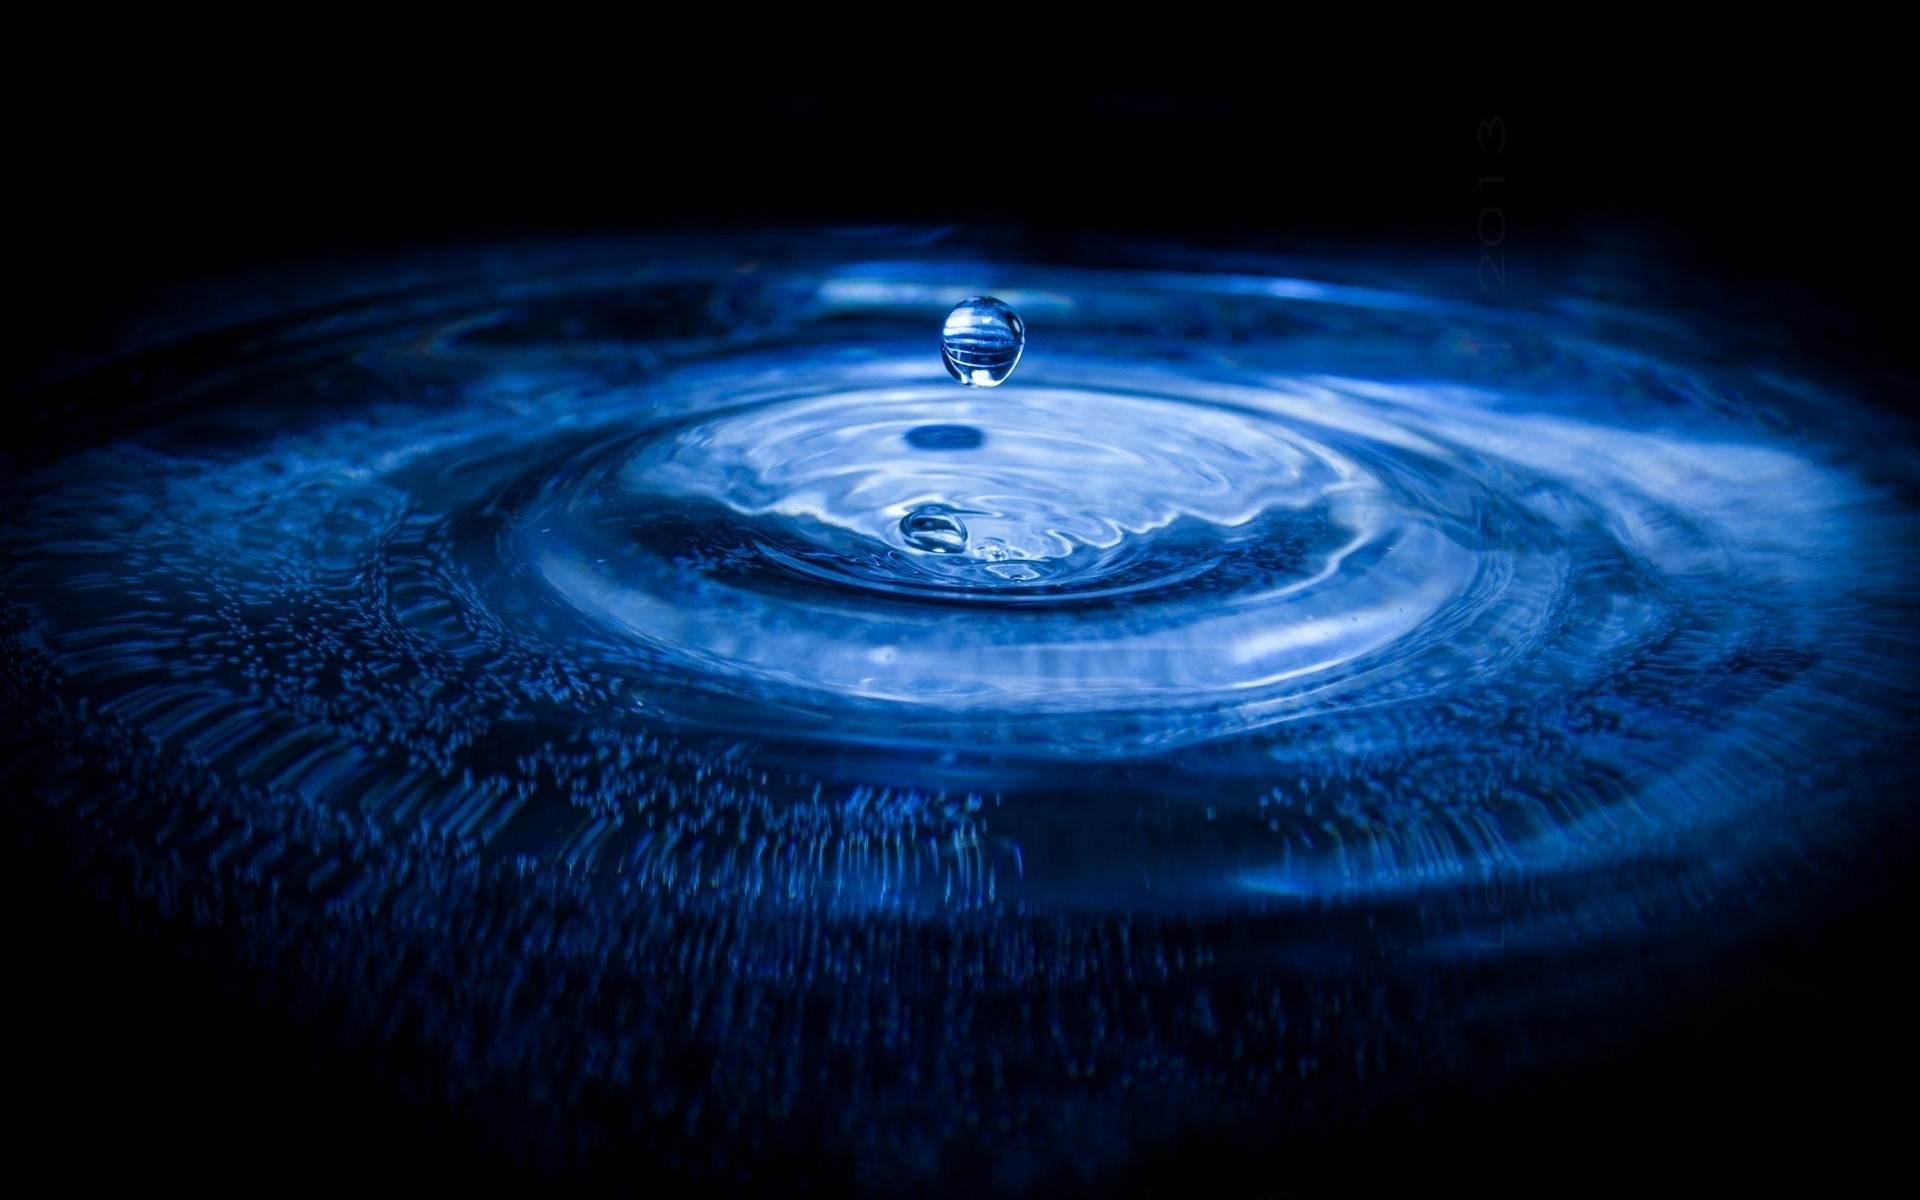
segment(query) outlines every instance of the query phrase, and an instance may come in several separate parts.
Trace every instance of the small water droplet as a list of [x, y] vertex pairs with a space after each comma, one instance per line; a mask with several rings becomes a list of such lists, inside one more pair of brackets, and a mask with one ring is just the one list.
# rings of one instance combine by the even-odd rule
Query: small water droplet
[[1025, 332], [1023, 321], [1007, 304], [991, 296], [976, 296], [964, 300], [950, 311], [943, 326], [942, 351], [947, 370], [957, 381], [970, 386], [992, 387], [1004, 382], [1017, 364], [1024, 347]]
[[902, 534], [910, 546], [925, 551], [944, 554], [961, 552], [966, 549], [968, 538], [966, 527], [959, 517], [944, 505], [927, 504], [910, 511], [902, 519], [900, 526]]

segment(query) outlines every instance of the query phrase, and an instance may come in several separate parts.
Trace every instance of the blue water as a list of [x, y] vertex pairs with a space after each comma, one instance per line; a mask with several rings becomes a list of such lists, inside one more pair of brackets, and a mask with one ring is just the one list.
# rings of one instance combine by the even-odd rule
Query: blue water
[[[637, 1155], [709, 1184], [781, 1169], [871, 1189], [1098, 1186], [1195, 1131], [1303, 1138], [1441, 1088], [1611, 1053], [1663, 970], [1800, 917], [1803, 874], [1840, 874], [1905, 803], [1914, 719], [1915, 474], [1907, 427], [1834, 381], [1731, 349], [1739, 331], [1547, 290], [1528, 305], [1491, 306], [1438, 270], [1369, 276], [1322, 264], [1066, 269], [915, 248], [860, 259], [786, 241], [688, 252], [644, 243], [509, 248], [482, 256], [293, 277], [292, 298], [242, 312], [221, 293], [145, 328], [138, 352], [97, 368], [121, 429], [83, 425], [9, 464], [0, 574], [21, 793], [73, 821], [75, 852], [130, 864], [134, 904], [220, 931], [240, 972], [360, 1047], [406, 1034], [435, 1094], [474, 1095], [488, 1133], [540, 1171], [592, 1171]], [[927, 345], [944, 312], [988, 287], [1037, 331], [1016, 382], [956, 389]]]

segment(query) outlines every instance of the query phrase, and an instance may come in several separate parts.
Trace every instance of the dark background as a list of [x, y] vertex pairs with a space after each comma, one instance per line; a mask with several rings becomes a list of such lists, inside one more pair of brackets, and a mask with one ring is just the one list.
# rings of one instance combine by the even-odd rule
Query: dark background
[[1172, 234], [1190, 242], [1352, 254], [1386, 244], [1460, 262], [1461, 294], [1475, 295], [1482, 235], [1499, 236], [1513, 292], [1551, 287], [1566, 260], [1628, 241], [1679, 290], [1701, 280], [1752, 317], [1798, 308], [1798, 335], [1813, 353], [1913, 367], [1905, 284], [1916, 264], [1910, 221], [1917, 197], [1892, 90], [1807, 93], [1762, 77], [1675, 95], [1650, 87], [1648, 74], [1622, 75], [1611, 90], [1528, 97], [1415, 88], [1386, 99], [1271, 82], [1209, 93], [1099, 87], [1035, 95], [1028, 86], [908, 88], [884, 81], [837, 90], [735, 91], [731, 77], [698, 89], [647, 82], [651, 73], [548, 65], [514, 71], [251, 60], [245, 65], [173, 64], [162, 56], [54, 77], [9, 78], [5, 149], [18, 307], [8, 355], [21, 356], [77, 327], [109, 325], [160, 282], [299, 259], [368, 257], [425, 245], [568, 233], [750, 225], [937, 223], [1020, 230], [1028, 252], [1070, 251], [1090, 235]]
[[[342, 70], [173, 70], [160, 64], [8, 82], [5, 122], [13, 301], [4, 355], [12, 366], [110, 340], [117, 323], [181, 278], [505, 237], [762, 224], [958, 223], [1018, 230], [1028, 246], [1070, 253], [1090, 235], [1169, 235], [1204, 244], [1357, 254], [1397, 245], [1437, 260], [1458, 252], [1463, 295], [1472, 293], [1483, 206], [1501, 206], [1516, 290], [1595, 247], [1631, 244], [1681, 291], [1711, 284], [1734, 316], [1779, 320], [1814, 360], [1849, 368], [1882, 403], [1910, 404], [1914, 187], [1886, 97], [1753, 91], [1682, 103], [1642, 94], [1569, 100], [1411, 95], [1357, 107], [1271, 86], [1201, 93], [1100, 89], [1048, 96], [964, 89], [894, 103], [855, 91], [696, 92], [563, 78], [433, 77]], [[1723, 986], [1673, 998], [1664, 1032], [1638, 1054], [1510, 1098], [1440, 1145], [1369, 1132], [1289, 1159], [1296, 1194], [1369, 1194], [1340, 1184], [1346, 1154], [1430, 1194], [1555, 1194], [1596, 1182], [1659, 1191], [1701, 1183], [1844, 1181], [1893, 1162], [1905, 1130], [1878, 1098], [1902, 1095], [1917, 1065], [1906, 981], [1911, 889], [1894, 900], [1724, 963]], [[455, 1133], [421, 1128], [376, 1082], [377, 1063], [316, 1057], [300, 1028], [245, 1006], [222, 971], [125, 933], [111, 907], [68, 894], [58, 837], [15, 812], [0, 831], [0, 879], [16, 1043], [7, 1074], [17, 1144], [49, 1166], [244, 1186], [262, 1162], [314, 1183], [355, 1186], [396, 1164], [405, 1177], [459, 1183], [493, 1178]], [[1164, 1161], [1144, 1183], [1172, 1185], [1188, 1164]], [[1892, 867], [1863, 885], [1897, 887]]]

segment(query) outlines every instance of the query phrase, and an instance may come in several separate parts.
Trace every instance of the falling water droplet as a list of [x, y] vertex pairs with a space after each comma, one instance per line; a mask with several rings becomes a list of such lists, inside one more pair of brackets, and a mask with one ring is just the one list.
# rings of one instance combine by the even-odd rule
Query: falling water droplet
[[1024, 346], [1024, 322], [1007, 304], [991, 296], [974, 296], [963, 301], [950, 311], [943, 326], [942, 351], [947, 370], [957, 381], [970, 386], [992, 387], [1004, 382], [1017, 364]]
[[944, 554], [961, 552], [966, 549], [968, 537], [966, 528], [957, 515], [943, 505], [927, 504], [910, 511], [901, 520], [901, 531], [909, 545], [917, 549]]

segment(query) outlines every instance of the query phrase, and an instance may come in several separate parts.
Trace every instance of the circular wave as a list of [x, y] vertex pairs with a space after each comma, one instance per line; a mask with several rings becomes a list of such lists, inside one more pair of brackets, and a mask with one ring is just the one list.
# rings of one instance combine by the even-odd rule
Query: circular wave
[[[1472, 961], [1510, 943], [1555, 951], [1630, 944], [1641, 921], [1680, 920], [1699, 893], [1827, 850], [1873, 824], [1912, 731], [1911, 465], [1895, 451], [1904, 434], [1843, 396], [1789, 374], [1687, 354], [1689, 332], [1662, 316], [1560, 300], [1536, 310], [1453, 302], [1415, 285], [1394, 289], [1218, 270], [1105, 272], [915, 256], [875, 261], [676, 256], [647, 245], [524, 252], [404, 283], [370, 276], [311, 306], [162, 338], [132, 368], [102, 367], [130, 432], [59, 431], [21, 460], [5, 509], [6, 681], [24, 748], [15, 770], [53, 808], [138, 865], [148, 901], [214, 881], [309, 915], [246, 925], [286, 963], [346, 919], [379, 923], [383, 939], [548, 924], [547, 941], [494, 945], [466, 973], [478, 989], [501, 988], [527, 961], [625, 962], [627, 988], [656, 988], [636, 1028], [663, 1029], [691, 990], [748, 988], [761, 1015], [701, 1026], [700, 1043], [754, 1081], [659, 1082], [662, 1052], [594, 1016], [532, 1016], [517, 1046], [545, 1046], [586, 1029], [607, 1088], [737, 1113], [807, 1079], [867, 1084], [875, 1181], [971, 1146], [1023, 1146], [1028, 1167], [998, 1182], [1040, 1187], [1078, 1121], [1119, 1113], [1126, 1145], [1182, 1124], [1143, 1117], [1118, 1080], [1181, 1053], [1214, 1066], [1160, 1073], [1170, 1096], [1211, 1095], [1192, 1120], [1249, 1121], [1284, 1073], [1338, 1051], [1362, 1076], [1433, 999], [1406, 964]], [[927, 346], [942, 312], [988, 288], [1026, 316], [1020, 376], [990, 392], [959, 389]], [[799, 1037], [755, 1075], [739, 1056], [789, 1017], [804, 1027], [805, 981], [833, 980], [849, 1015], [831, 1050]], [[959, 1064], [1011, 1055], [1038, 1075], [997, 1102], [1004, 1127], [953, 1122]], [[1263, 1008], [1378, 984], [1372, 1018], [1291, 1034]], [[1007, 996], [1050, 995], [1060, 1045], [1005, 1015]], [[495, 1082], [522, 1068], [521, 1050], [461, 1059], [457, 1071]], [[1112, 1016], [1131, 996], [1175, 996], [1174, 1015]], [[350, 970], [283, 967], [289, 978], [372, 970], [334, 937]], [[945, 1113], [907, 1151], [884, 1133]], [[419, 1000], [416, 979], [373, 988], [402, 1008]], [[955, 1049], [957, 1003], [983, 1023]]]

